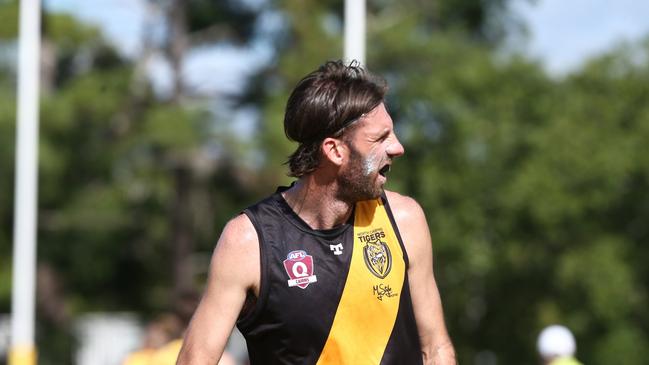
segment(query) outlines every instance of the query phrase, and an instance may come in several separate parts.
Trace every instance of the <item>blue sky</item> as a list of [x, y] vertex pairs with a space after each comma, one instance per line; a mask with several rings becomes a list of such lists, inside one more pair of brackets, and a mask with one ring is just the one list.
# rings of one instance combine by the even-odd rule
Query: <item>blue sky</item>
[[[129, 56], [136, 56], [139, 52], [145, 27], [149, 27], [154, 24], [156, 15], [146, 0], [45, 0], [45, 7], [50, 10], [70, 13], [87, 22], [98, 25], [109, 39], [125, 54]], [[269, 56], [268, 52], [254, 44], [252, 49], [244, 50], [226, 46], [198, 48], [193, 50], [185, 56], [183, 70], [185, 81], [194, 91], [203, 94], [235, 93], [254, 66], [265, 60]], [[150, 60], [148, 69], [157, 90], [169, 89], [171, 85], [171, 71], [168, 65], [160, 55], [153, 55]]]
[[526, 48], [530, 55], [543, 60], [546, 67], [550, 72], [560, 74], [578, 68], [584, 60], [606, 51], [619, 42], [637, 40], [649, 35], [649, 1], [645, 0], [536, 0], [535, 4], [523, 3], [517, 4], [515, 9], [521, 13], [526, 21], [531, 32], [531, 38]]
[[[519, 0], [514, 2], [513, 10], [520, 14], [529, 27], [531, 37], [523, 45], [527, 54], [542, 61], [547, 69], [554, 74], [562, 74], [578, 68], [585, 59], [602, 53], [621, 41], [633, 41], [649, 34], [649, 0], [547, 0], [525, 1]], [[147, 0], [45, 0], [46, 7], [52, 10], [70, 12], [89, 22], [98, 24], [126, 55], [137, 54], [147, 12]], [[197, 50], [186, 57], [185, 77], [192, 87], [205, 92], [233, 92], [256, 62], [271, 56], [261, 48], [245, 51], [224, 47]], [[169, 70], [162, 60], [154, 57], [151, 64], [151, 71], [160, 86], [164, 88], [168, 79]]]

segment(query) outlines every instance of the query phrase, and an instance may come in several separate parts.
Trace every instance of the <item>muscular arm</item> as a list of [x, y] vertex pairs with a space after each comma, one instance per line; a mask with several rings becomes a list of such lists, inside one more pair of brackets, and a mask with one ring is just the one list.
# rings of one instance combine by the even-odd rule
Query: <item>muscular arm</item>
[[409, 258], [408, 274], [412, 301], [422, 350], [423, 364], [446, 365], [455, 365], [456, 361], [453, 347], [445, 326], [441, 301], [433, 271], [432, 243], [424, 212], [414, 199], [391, 192], [386, 192]]
[[260, 273], [258, 240], [255, 230], [247, 216], [239, 215], [226, 225], [213, 253], [208, 280], [204, 295], [195, 312], [185, 335], [183, 344], [176, 365], [183, 365], [216, 364], [221, 357], [232, 329], [242, 308], [248, 291], [252, 290], [258, 295], [259, 273]]

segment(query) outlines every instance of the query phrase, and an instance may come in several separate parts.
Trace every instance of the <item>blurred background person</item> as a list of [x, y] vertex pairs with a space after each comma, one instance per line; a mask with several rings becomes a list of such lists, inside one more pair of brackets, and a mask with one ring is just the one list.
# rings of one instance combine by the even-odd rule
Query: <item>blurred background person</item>
[[174, 338], [174, 336], [179, 330], [180, 322], [176, 316], [169, 314], [165, 314], [160, 317], [155, 319], [148, 324], [145, 330], [142, 346], [137, 350], [129, 354], [124, 361], [122, 365], [143, 365], [154, 364], [153, 360], [156, 356], [158, 351]]
[[[122, 365], [171, 365], [175, 364], [182, 344], [182, 340], [185, 330], [193, 312], [200, 298], [199, 294], [193, 291], [182, 291], [178, 296], [173, 305], [173, 311], [160, 315], [149, 323], [145, 330], [142, 347], [127, 356]], [[234, 365], [238, 364], [237, 360], [230, 352], [225, 351], [218, 365]]]
[[537, 348], [544, 365], [583, 365], [575, 358], [576, 346], [576, 341], [571, 331], [563, 325], [552, 325], [543, 329], [539, 335], [537, 342]]

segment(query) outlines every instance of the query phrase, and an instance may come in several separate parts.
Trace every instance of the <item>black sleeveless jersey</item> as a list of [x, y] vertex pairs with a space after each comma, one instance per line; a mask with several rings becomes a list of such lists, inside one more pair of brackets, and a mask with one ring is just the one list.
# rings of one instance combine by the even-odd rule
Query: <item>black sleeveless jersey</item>
[[261, 272], [260, 293], [253, 309], [238, 319], [237, 325], [246, 339], [251, 364], [348, 364], [352, 365], [375, 364], [422, 364], [421, 351], [409, 290], [407, 274], [408, 258], [385, 195], [375, 200], [358, 202], [348, 223], [329, 230], [313, 230], [287, 205], [280, 192], [287, 188], [280, 188], [275, 194], [244, 211], [254, 225], [260, 242]]

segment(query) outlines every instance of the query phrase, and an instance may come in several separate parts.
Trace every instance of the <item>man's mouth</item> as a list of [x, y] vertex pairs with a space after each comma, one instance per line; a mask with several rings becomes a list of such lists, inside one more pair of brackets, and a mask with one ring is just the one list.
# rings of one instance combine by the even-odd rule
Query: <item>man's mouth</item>
[[384, 177], [386, 176], [386, 175], [390, 170], [391, 166], [390, 164], [386, 164], [384, 167], [379, 170], [379, 174]]

